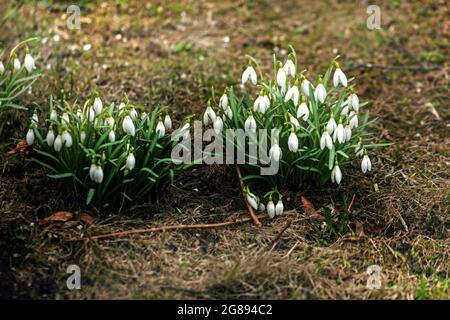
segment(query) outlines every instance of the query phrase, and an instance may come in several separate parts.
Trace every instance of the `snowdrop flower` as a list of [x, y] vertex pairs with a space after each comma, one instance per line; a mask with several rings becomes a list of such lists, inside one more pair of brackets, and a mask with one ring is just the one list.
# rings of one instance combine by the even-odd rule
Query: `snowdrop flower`
[[129, 115], [133, 121], [134, 120], [136, 119], [138, 114], [137, 113], [137, 112], [134, 107], [132, 108], [131, 108], [129, 112]]
[[39, 123], [39, 118], [36, 112], [34, 112], [31, 119], [33, 123], [34, 122], [35, 123]]
[[298, 87], [298, 82], [296, 79], [296, 81], [292, 87], [290, 88], [289, 89], [286, 94], [285, 97], [284, 101], [286, 102], [290, 100], [292, 100], [295, 106], [297, 106], [299, 102], [299, 98], [300, 94]]
[[93, 108], [91, 106], [88, 111], [88, 118], [90, 122], [94, 122], [95, 120], [95, 112]]
[[349, 106], [348, 102], [344, 102], [343, 105], [343, 107], [340, 113], [341, 116], [345, 116], [348, 115], [349, 111]]
[[62, 142], [68, 148], [72, 147], [73, 141], [71, 134], [67, 131], [64, 131], [61, 136]]
[[133, 153], [129, 153], [127, 157], [126, 162], [125, 168], [131, 171], [132, 170], [136, 167], [135, 166], [136, 161], [135, 157]]
[[371, 160], [370, 159], [367, 154], [367, 152], [366, 150], [362, 160], [361, 165], [361, 169], [363, 173], [370, 172], [372, 168]]
[[285, 71], [286, 75], [290, 76], [293, 78], [295, 78], [295, 74], [296, 70], [295, 65], [291, 58], [291, 54], [289, 54], [288, 58], [283, 67], [284, 71]]
[[83, 115], [82, 111], [79, 109], [77, 109], [76, 113], [76, 117], [78, 117], [82, 122], [84, 118]]
[[162, 121], [160, 120], [157, 124], [156, 129], [157, 130], [155, 130], [159, 138], [163, 137], [165, 134], [165, 127]]
[[105, 120], [105, 124], [111, 128], [114, 126], [115, 122], [114, 118], [109, 115]]
[[108, 138], [109, 142], [115, 142], [115, 133], [113, 129], [111, 129], [108, 135]]
[[122, 125], [122, 127], [125, 133], [131, 136], [134, 136], [135, 134], [135, 127], [133, 121], [129, 115], [127, 115], [124, 119]]
[[278, 162], [281, 160], [282, 152], [282, 151], [278, 144], [275, 144], [270, 148], [269, 153], [270, 158], [276, 162]]
[[55, 140], [55, 136], [54, 131], [50, 128], [48, 132], [47, 133], [46, 137], [46, 141], [49, 147], [53, 146], [53, 144]]
[[327, 93], [325, 88], [321, 82], [317, 85], [317, 86], [314, 91], [314, 95], [315, 99], [321, 102], [321, 103], [325, 103], [324, 102], [326, 98]]
[[62, 114], [61, 119], [62, 121], [60, 122], [67, 124], [69, 124], [70, 120], [68, 113], [67, 114], [66, 112]]
[[164, 119], [164, 125], [167, 130], [170, 130], [172, 127], [172, 121], [169, 115], [167, 114]]
[[336, 69], [334, 73], [333, 80], [334, 87], [338, 87], [339, 83], [340, 83], [345, 87], [347, 87], [347, 78], [339, 66], [339, 65], [336, 61], [335, 63]]
[[225, 91], [221, 97], [220, 96], [219, 105], [224, 111], [228, 108], [228, 98], [226, 93], [226, 89]]
[[142, 120], [146, 119], [148, 115], [146, 112], [142, 112], [140, 118]]
[[13, 62], [14, 68], [17, 71], [19, 71], [21, 67], [21, 63], [19, 59], [16, 57]]
[[277, 78], [276, 76], [278, 86], [284, 91], [284, 89], [286, 86], [286, 81], [287, 79], [286, 72], [283, 68], [281, 63], [280, 61], [279, 68], [277, 74]]
[[229, 107], [228, 107], [225, 112], [226, 116], [231, 120], [233, 116], [233, 113], [231, 108]]
[[331, 175], [331, 179], [333, 183], [335, 183], [340, 184], [340, 183], [342, 179], [342, 173], [337, 162], [336, 163], [332, 171]]
[[55, 121], [59, 120], [58, 119], [58, 115], [56, 111], [57, 110], [52, 110], [50, 114], [50, 120]]
[[103, 104], [100, 98], [98, 97], [97, 96], [94, 100], [93, 108], [95, 112], [97, 115], [100, 114], [103, 108]]
[[330, 151], [333, 147], [333, 143], [330, 135], [327, 130], [324, 130], [324, 131], [321, 137], [320, 142], [320, 147], [322, 151], [326, 146]]
[[276, 215], [280, 215], [282, 214], [284, 210], [284, 206], [282, 201], [283, 200], [279, 199], [276, 205], [275, 210]]
[[253, 85], [256, 85], [257, 83], [257, 76], [256, 72], [252, 66], [250, 64], [244, 71], [242, 75], [242, 79], [241, 80], [242, 84], [244, 84], [248, 81], [251, 81]]
[[299, 143], [298, 138], [295, 132], [291, 132], [291, 133], [288, 139], [288, 146], [289, 150], [293, 152], [297, 152], [298, 150]]
[[123, 112], [126, 106], [127, 105], [123, 102], [122, 102], [117, 106], [119, 107], [117, 107], [119, 111], [119, 115]]
[[326, 126], [327, 130], [330, 135], [334, 132], [337, 126], [336, 122], [332, 113], [330, 116], [330, 118]]
[[268, 214], [270, 218], [274, 218], [275, 216], [275, 207], [274, 202], [270, 199], [267, 205], [267, 214]]
[[258, 97], [255, 101], [253, 105], [253, 111], [256, 112], [260, 112], [264, 114], [269, 108], [270, 106], [270, 101], [267, 95], [266, 96], [264, 92], [262, 89]]
[[251, 132], [256, 133], [256, 129], [257, 127], [256, 122], [253, 116], [254, 115], [249, 115], [244, 124], [244, 128], [246, 132]]
[[348, 97], [347, 102], [348, 106], [353, 109], [356, 113], [359, 111], [359, 100], [358, 96], [354, 93], [353, 93]]
[[213, 124], [213, 127], [216, 134], [220, 134], [222, 132], [223, 126], [223, 122], [222, 118], [218, 117], [217, 116]]
[[63, 144], [63, 143], [61, 135], [58, 134], [56, 138], [55, 139], [53, 146], [55, 151], [60, 152], [62, 148]]
[[5, 69], [5, 68], [2, 62], [0, 60], [0, 75], [4, 73]]
[[32, 145], [34, 143], [35, 139], [35, 134], [33, 129], [31, 128], [30, 128], [27, 133], [26, 136], [26, 141], [28, 145]]
[[307, 79], [303, 77], [302, 84], [301, 82], [301, 87], [302, 91], [305, 96], [309, 97], [310, 91], [310, 87], [312, 87], [312, 84]]
[[309, 117], [309, 109], [305, 101], [303, 100], [299, 107], [298, 107], [296, 115], [297, 115], [297, 118], [300, 118], [304, 120], [306, 122]]
[[345, 141], [349, 141], [351, 140], [352, 130], [348, 122], [347, 124], [344, 128], [345, 136]]
[[352, 111], [351, 111], [349, 115], [349, 124], [351, 128], [357, 128], [358, 126], [358, 117], [356, 113]]
[[208, 106], [205, 111], [203, 118], [203, 122], [205, 126], [209, 125], [210, 123], [214, 123], [214, 122], [216, 119], [216, 114], [212, 108], [211, 105], [210, 101], [208, 101]]
[[294, 126], [296, 130], [299, 130], [300, 128], [300, 124], [299, 122], [294, 116], [290, 115], [290, 123]]
[[34, 59], [28, 51], [27, 49], [27, 53], [24, 60], [24, 64], [26, 69], [28, 73], [31, 73], [36, 67], [35, 68], [35, 63]]
[[336, 130], [334, 130], [333, 139], [334, 142], [336, 142], [336, 140], [340, 143], [346, 142], [345, 141], [345, 137], [346, 139], [345, 132], [344, 128], [342, 124], [342, 120], [340, 119], [338, 124]]
[[355, 148], [355, 152], [357, 157], [361, 157], [363, 155], [362, 138], [360, 138], [356, 147]]
[[89, 172], [89, 173], [91, 180], [97, 183], [101, 183], [103, 179], [104, 176], [102, 167], [98, 165], [92, 164], [91, 165]]
[[252, 207], [256, 210], [258, 210], [258, 198], [247, 189], [246, 196], [247, 201], [251, 206]]
[[86, 139], [86, 133], [87, 132], [81, 131], [80, 136], [80, 140], [83, 144]]

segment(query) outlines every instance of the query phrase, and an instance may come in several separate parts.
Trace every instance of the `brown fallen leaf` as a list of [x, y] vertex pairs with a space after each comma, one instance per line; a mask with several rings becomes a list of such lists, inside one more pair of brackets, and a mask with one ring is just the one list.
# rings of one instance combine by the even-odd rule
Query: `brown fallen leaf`
[[85, 213], [82, 213], [79, 218], [80, 218], [80, 222], [81, 221], [87, 225], [90, 225], [94, 223], [94, 218], [91, 216]]
[[358, 221], [357, 220], [355, 224], [356, 226], [356, 235], [359, 237], [365, 237], [364, 228], [363, 223], [362, 223]]
[[300, 196], [300, 200], [302, 204], [306, 215], [311, 218], [315, 219], [321, 222], [325, 221], [325, 217], [318, 213], [314, 206], [311, 202], [310, 200], [303, 196]]
[[51, 216], [46, 218], [41, 221], [43, 224], [55, 222], [65, 222], [73, 218], [73, 214], [72, 212], [64, 211], [56, 211], [58, 212], [54, 212]]
[[7, 154], [10, 155], [18, 153], [21, 153], [28, 154], [31, 148], [32, 147], [27, 144], [26, 140], [22, 140], [18, 142], [16, 146], [8, 151]]

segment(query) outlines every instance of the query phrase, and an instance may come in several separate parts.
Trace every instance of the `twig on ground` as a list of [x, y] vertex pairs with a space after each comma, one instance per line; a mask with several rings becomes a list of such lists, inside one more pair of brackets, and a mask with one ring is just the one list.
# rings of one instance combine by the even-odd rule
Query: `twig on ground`
[[347, 211], [350, 211], [354, 203], [355, 198], [356, 194], [354, 194], [348, 207]]
[[289, 219], [283, 228], [278, 234], [275, 238], [273, 242], [273, 244], [271, 250], [273, 250], [279, 241], [284, 232], [289, 228], [292, 223], [292, 219]]
[[236, 169], [240, 185], [241, 191], [244, 197], [248, 210], [253, 221], [257, 226], [261, 226], [261, 222], [259, 221], [257, 216], [255, 214], [252, 207], [248, 202], [246, 199], [246, 196], [244, 190], [244, 184], [240, 170], [239, 166], [236, 166]]

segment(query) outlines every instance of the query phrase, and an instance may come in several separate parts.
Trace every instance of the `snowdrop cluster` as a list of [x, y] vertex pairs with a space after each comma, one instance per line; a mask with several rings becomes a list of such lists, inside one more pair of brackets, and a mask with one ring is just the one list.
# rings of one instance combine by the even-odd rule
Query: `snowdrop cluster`
[[34, 161], [49, 170], [50, 177], [69, 181], [69, 186], [74, 184], [85, 191], [86, 202], [98, 205], [120, 201], [126, 203], [142, 197], [155, 197], [159, 189], [168, 184], [186, 166], [175, 166], [171, 160], [171, 152], [176, 142], [172, 141], [170, 135], [173, 130], [173, 122], [165, 107], [155, 107], [149, 112], [139, 112], [137, 107], [125, 99], [121, 102], [108, 104], [95, 92], [83, 105], [71, 104], [63, 99], [51, 100], [47, 119], [41, 119], [37, 112], [33, 113], [26, 136], [27, 144], [34, 147], [36, 154]]

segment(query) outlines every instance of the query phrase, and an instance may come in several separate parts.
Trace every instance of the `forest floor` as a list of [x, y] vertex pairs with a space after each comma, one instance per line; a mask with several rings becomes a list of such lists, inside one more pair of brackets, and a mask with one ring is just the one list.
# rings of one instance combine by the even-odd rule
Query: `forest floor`
[[[2, 115], [2, 121], [8, 121], [0, 141], [0, 298], [67, 299], [163, 299], [172, 298], [207, 299], [450, 299], [450, 204], [449, 11], [447, 1], [383, 1], [381, 6], [381, 29], [371, 31], [366, 27], [367, 3], [348, 1], [152, 1], [147, 4], [137, 1], [81, 1], [81, 30], [68, 30], [66, 8], [61, 2], [54, 1], [1, 4], [5, 17], [1, 23], [0, 45], [9, 49], [21, 39], [36, 35], [41, 38], [39, 65], [44, 75], [24, 99], [32, 110], [37, 104], [45, 113], [49, 97], [61, 88], [75, 92], [81, 101], [86, 99], [92, 88], [97, 88], [107, 102], [117, 101], [126, 93], [130, 100], [142, 104], [146, 108], [156, 104], [168, 105], [177, 121], [190, 114], [201, 115], [213, 85], [219, 93], [226, 86], [235, 85], [246, 62], [245, 53], [255, 57], [269, 75], [274, 51], [284, 61], [289, 43], [296, 48], [301, 66], [311, 74], [323, 72], [338, 53], [343, 71], [356, 78], [358, 96], [370, 102], [366, 110], [378, 120], [370, 129], [378, 142], [390, 142], [392, 146], [376, 150], [372, 157], [374, 170], [368, 176], [359, 173], [358, 164], [348, 167], [342, 185], [285, 190], [287, 215], [273, 220], [264, 220], [262, 227], [247, 223], [215, 229], [169, 231], [76, 242], [67, 239], [133, 229], [176, 224], [211, 223], [248, 215], [240, 191], [234, 168], [222, 166], [200, 166], [185, 174], [154, 204], [141, 203], [125, 212], [96, 212], [66, 193], [24, 154], [5, 155], [25, 135], [31, 112], [12, 112]], [[309, 199], [321, 213], [333, 206], [333, 224], [324, 228], [321, 222], [310, 218], [299, 200], [300, 195]], [[73, 264], [80, 266], [82, 286], [80, 290], [67, 290], [67, 267]], [[381, 289], [369, 289], [367, 268], [372, 265], [381, 266]], [[74, 213], [74, 218], [66, 223], [43, 224], [45, 218], [60, 210]], [[86, 213], [95, 220], [80, 218]], [[347, 210], [353, 196], [352, 210]]]

